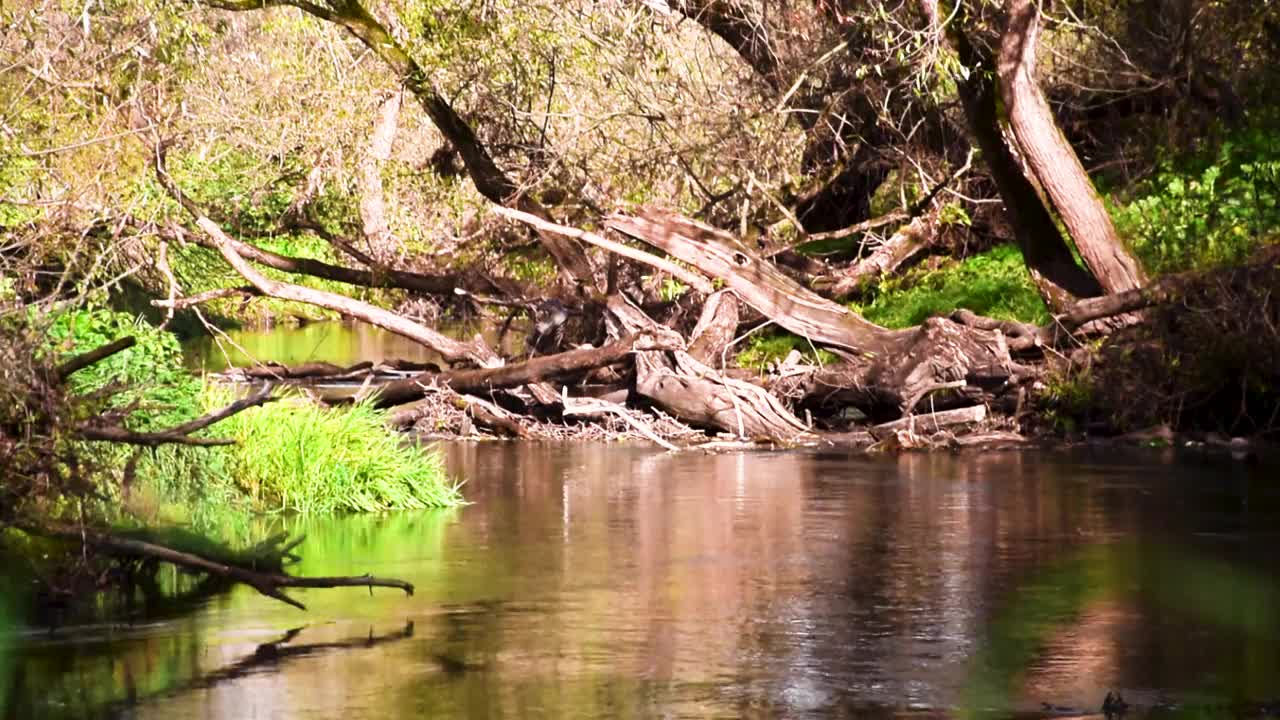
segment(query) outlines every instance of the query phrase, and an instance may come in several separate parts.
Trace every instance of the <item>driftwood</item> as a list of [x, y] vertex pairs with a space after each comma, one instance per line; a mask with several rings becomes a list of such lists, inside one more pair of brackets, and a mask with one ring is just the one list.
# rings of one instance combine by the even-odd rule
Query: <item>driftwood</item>
[[446, 385], [458, 393], [484, 394], [496, 389], [511, 388], [538, 383], [566, 375], [606, 366], [624, 359], [637, 350], [657, 350], [672, 347], [668, 342], [657, 338], [651, 333], [636, 332], [599, 348], [584, 348], [547, 356], [537, 357], [520, 363], [485, 369], [426, 372], [412, 378], [387, 384], [380, 388], [375, 404], [380, 407], [388, 407], [412, 401], [422, 396], [424, 385]]
[[[808, 427], [798, 419], [774, 396], [759, 386], [725, 376], [695, 359], [683, 349], [636, 353], [636, 391], [672, 413], [681, 420], [731, 433], [742, 438], [766, 438], [788, 443], [803, 443], [815, 439]], [[608, 306], [613, 317], [630, 333], [645, 330], [667, 337], [679, 349], [684, 341], [675, 332], [657, 325], [640, 310], [620, 296], [609, 297]]]
[[976, 406], [943, 411], [922, 415], [914, 415], [874, 426], [869, 429], [870, 434], [878, 440], [899, 431], [916, 432], [934, 432], [945, 427], [982, 422], [987, 416], [987, 408], [981, 404]]
[[371, 371], [375, 368], [372, 362], [364, 361], [345, 367], [326, 362], [313, 362], [290, 366], [277, 363], [266, 363], [262, 365], [237, 369], [235, 373], [245, 378], [262, 379], [293, 379], [326, 378], [336, 379], [353, 377], [366, 371]]
[[708, 276], [721, 280], [744, 301], [785, 329], [819, 343], [835, 346], [859, 353], [881, 354], [891, 349], [900, 333], [883, 328], [801, 286], [730, 234], [684, 217], [648, 208], [635, 217], [615, 214], [606, 219], [608, 227], [641, 240], [696, 268]]

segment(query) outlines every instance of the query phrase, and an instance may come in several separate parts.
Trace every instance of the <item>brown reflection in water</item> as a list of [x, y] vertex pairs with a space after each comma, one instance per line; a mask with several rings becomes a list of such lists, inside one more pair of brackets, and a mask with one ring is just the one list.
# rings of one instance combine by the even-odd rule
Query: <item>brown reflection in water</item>
[[[974, 658], [999, 639], [994, 634], [1024, 598], [1056, 593], [1050, 572], [1100, 544], [1132, 543], [1219, 526], [1224, 517], [1212, 504], [1186, 500], [1191, 489], [1163, 481], [1176, 467], [1014, 453], [907, 455], [877, 458], [810, 452], [722, 455], [668, 454], [623, 446], [510, 444], [445, 446], [450, 465], [472, 503], [432, 529], [439, 553], [419, 552], [402, 536], [367, 527], [369, 546], [359, 558], [377, 572], [420, 581], [416, 597], [333, 593], [307, 597], [319, 638], [344, 635], [373, 618], [388, 628], [412, 619], [414, 638], [365, 650], [300, 657], [271, 670], [139, 708], [141, 717], [238, 718], [251, 705], [266, 717], [540, 717], [894, 715], [916, 706], [950, 714], [962, 700]], [[1018, 669], [1015, 705], [1037, 708], [1039, 702], [1095, 705], [1106, 689], [1132, 681], [1176, 691], [1197, 689], [1196, 666], [1161, 667], [1170, 652], [1166, 621], [1141, 605], [1146, 574], [1126, 583], [1129, 600], [1091, 600]], [[238, 628], [261, 629], [297, 616], [251, 595], [241, 595], [241, 614], [220, 617], [203, 653], [201, 667], [220, 666], [244, 653], [218, 650]], [[356, 526], [337, 521], [324, 531], [340, 535]]]

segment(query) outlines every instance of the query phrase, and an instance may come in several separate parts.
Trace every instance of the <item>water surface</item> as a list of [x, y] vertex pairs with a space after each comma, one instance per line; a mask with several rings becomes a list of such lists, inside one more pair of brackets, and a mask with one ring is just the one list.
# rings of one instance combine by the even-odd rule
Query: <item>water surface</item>
[[1145, 452], [916, 454], [872, 459], [839, 453], [668, 454], [621, 445], [456, 444], [443, 448], [472, 505], [449, 511], [306, 521], [300, 573], [397, 575], [418, 584], [413, 598], [388, 590], [340, 589], [295, 593], [310, 609], [303, 613], [242, 588], [179, 618], [24, 633], [13, 661], [8, 717], [241, 718], [962, 717], [977, 709], [1043, 716], [1042, 703], [1095, 712], [1107, 689], [1120, 688], [1132, 703], [1262, 701], [1280, 694], [1278, 594], [1280, 497], [1266, 468]]

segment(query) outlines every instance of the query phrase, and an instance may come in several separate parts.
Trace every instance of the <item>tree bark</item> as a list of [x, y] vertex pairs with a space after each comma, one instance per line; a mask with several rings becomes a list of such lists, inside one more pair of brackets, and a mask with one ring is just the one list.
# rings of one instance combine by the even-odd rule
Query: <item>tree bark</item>
[[493, 390], [528, 385], [570, 374], [605, 366], [626, 359], [635, 351], [670, 349], [672, 345], [655, 341], [648, 335], [632, 334], [599, 348], [584, 348], [536, 358], [500, 367], [474, 370], [461, 370], [423, 373], [410, 379], [393, 382], [379, 388], [379, 395], [375, 402], [378, 407], [387, 407], [407, 403], [423, 396], [422, 386], [434, 384], [448, 385], [454, 392], [483, 395]]
[[380, 265], [387, 265], [394, 257], [396, 243], [386, 218], [385, 199], [382, 175], [383, 165], [390, 158], [393, 142], [397, 129], [403, 94], [398, 90], [381, 104], [366, 154], [359, 164], [359, 173], [361, 192], [359, 208], [365, 237], [373, 257]]
[[892, 348], [900, 334], [869, 322], [847, 308], [822, 297], [795, 282], [732, 235], [683, 217], [655, 209], [645, 209], [636, 217], [614, 214], [605, 221], [609, 227], [653, 245], [711, 277], [721, 280], [745, 302], [786, 329], [815, 341], [861, 353], [884, 354]]
[[[1053, 312], [1062, 312], [1080, 298], [1100, 295], [1103, 291], [1096, 279], [1076, 263], [1070, 249], [1032, 182], [1026, 175], [1005, 140], [1000, 126], [996, 87], [991, 75], [995, 66], [990, 56], [975, 49], [967, 37], [962, 8], [949, 33], [961, 62], [969, 69], [969, 77], [960, 85], [959, 94], [969, 126], [1003, 202], [1027, 268], [1046, 306]], [[941, 39], [948, 36], [939, 25], [935, 0], [921, 0], [921, 6], [936, 36]]]
[[699, 361], [722, 370], [725, 362], [722, 354], [732, 341], [739, 323], [739, 299], [732, 291], [722, 290], [709, 295], [704, 304], [702, 313], [692, 333], [688, 351], [691, 356]]
[[[773, 395], [761, 387], [726, 376], [698, 361], [682, 349], [636, 353], [636, 392], [658, 404], [681, 420], [731, 433], [740, 438], [764, 438], [787, 443], [810, 442], [814, 437], [807, 427]], [[650, 331], [660, 339], [668, 337], [682, 346], [681, 339], [674, 331], [659, 325], [619, 295], [613, 295], [607, 300], [610, 313], [627, 332]]]
[[691, 19], [725, 41], [756, 73], [775, 92], [781, 92], [781, 79], [778, 74], [778, 60], [774, 52], [768, 32], [761, 19], [753, 17], [741, 2], [733, 0], [671, 0], [669, 7]]
[[1140, 267], [1122, 243], [1101, 199], [1075, 153], [1058, 128], [1048, 104], [1035, 79], [1035, 55], [1040, 23], [1038, 0], [1007, 0], [1008, 18], [1001, 38], [997, 67], [1001, 92], [1011, 129], [1027, 165], [1045, 191], [1088, 267], [1107, 293], [1118, 293], [1139, 288], [1146, 279]]

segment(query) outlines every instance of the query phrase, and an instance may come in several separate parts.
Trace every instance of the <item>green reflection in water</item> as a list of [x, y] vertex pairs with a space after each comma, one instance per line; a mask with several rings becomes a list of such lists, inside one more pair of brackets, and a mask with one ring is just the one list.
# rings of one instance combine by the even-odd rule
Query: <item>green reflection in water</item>
[[[146, 625], [101, 624], [58, 631], [51, 639], [28, 642], [20, 675], [1, 666], [0, 677], [16, 686], [13, 698], [0, 701], [0, 716], [30, 718], [83, 717], [236, 680], [254, 671], [276, 670], [283, 661], [307, 656], [367, 649], [374, 644], [412, 637], [412, 630], [380, 618], [393, 618], [408, 608], [400, 591], [347, 588], [290, 592], [309, 606], [305, 614], [240, 587], [230, 594], [208, 596], [159, 622], [154, 607], [145, 611]], [[281, 518], [259, 521], [251, 534], [262, 537], [284, 531], [307, 538], [297, 550], [303, 559], [289, 570], [297, 575], [353, 575], [363, 573], [403, 577], [423, 589], [446, 585], [444, 542], [446, 529], [457, 519], [454, 509], [320, 518]], [[238, 632], [228, 636], [220, 628], [242, 626], [246, 617], [255, 618], [256, 630], [247, 637]], [[165, 589], [178, 595], [188, 584], [175, 572], [164, 581]], [[4, 642], [9, 635], [0, 627], [0, 667], [5, 661]], [[333, 625], [333, 618], [370, 618], [368, 626], [349, 620]], [[302, 633], [281, 634], [303, 626]]]
[[[318, 322], [299, 326], [282, 326], [264, 330], [229, 330], [217, 337], [203, 336], [186, 344], [184, 348], [188, 366], [214, 373], [230, 366], [240, 367], [262, 362], [275, 362], [289, 365], [310, 362], [327, 362], [342, 366], [364, 361], [408, 360], [414, 362], [441, 362], [439, 356], [416, 342], [373, 326], [336, 322]], [[476, 327], [468, 325], [446, 324], [436, 328], [447, 336], [464, 339], [479, 333], [491, 347], [496, 347], [501, 325], [497, 324]], [[510, 355], [523, 350], [523, 335], [516, 327], [503, 337], [502, 351]]]
[[[1186, 620], [1186, 627], [1209, 626], [1226, 632], [1234, 652], [1213, 655], [1221, 665], [1211, 674], [1201, 678], [1200, 687], [1182, 690], [1177, 700], [1194, 713], [1197, 708], [1222, 708], [1224, 703], [1252, 703], [1271, 697], [1280, 674], [1280, 658], [1276, 657], [1274, 639], [1280, 631], [1280, 585], [1266, 576], [1185, 548], [1122, 543], [1091, 546], [1039, 574], [1035, 579], [1019, 587], [989, 629], [983, 646], [973, 661], [961, 706], [961, 718], [1007, 717], [1013, 712], [1026, 673], [1051, 637], [1080, 619], [1092, 605], [1109, 600], [1128, 601], [1147, 611], [1169, 611]], [[1168, 647], [1185, 645], [1181, 638], [1166, 638]], [[1189, 653], [1211, 653], [1213, 648], [1189, 648]], [[1124, 642], [1117, 638], [1108, 638], [1109, 643]], [[1097, 706], [1082, 709], [1097, 712]]]
[[223, 338], [204, 337], [187, 345], [188, 362], [193, 366], [212, 372], [231, 366], [242, 366], [269, 361], [290, 364], [310, 362], [328, 362], [340, 365], [349, 365], [366, 360], [376, 361], [395, 358], [418, 361], [433, 359], [428, 351], [418, 344], [385, 331], [363, 325], [355, 326], [334, 322], [319, 322], [296, 327], [277, 327], [268, 331], [254, 330], [228, 330]]

